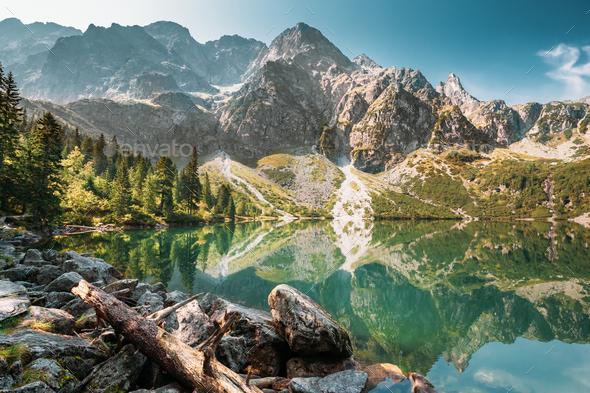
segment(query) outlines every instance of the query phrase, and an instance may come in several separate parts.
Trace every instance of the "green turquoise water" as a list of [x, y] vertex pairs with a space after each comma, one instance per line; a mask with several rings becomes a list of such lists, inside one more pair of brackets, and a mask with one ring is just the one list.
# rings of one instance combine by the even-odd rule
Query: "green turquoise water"
[[[413, 371], [426, 375], [441, 392], [590, 392], [590, 322], [588, 314], [590, 303], [590, 230], [574, 223], [518, 222], [474, 222], [462, 225], [452, 221], [413, 221], [352, 223], [328, 221], [295, 221], [290, 223], [272, 222], [246, 224], [82, 234], [52, 240], [46, 247], [92, 253], [115, 266], [128, 277], [151, 283], [163, 281], [169, 289], [194, 293], [211, 291], [248, 306], [268, 310], [267, 296], [277, 284], [286, 283], [308, 294], [340, 322], [350, 333], [357, 358], [366, 363], [387, 362], [399, 365], [404, 372]], [[389, 392], [385, 386], [378, 391]]]

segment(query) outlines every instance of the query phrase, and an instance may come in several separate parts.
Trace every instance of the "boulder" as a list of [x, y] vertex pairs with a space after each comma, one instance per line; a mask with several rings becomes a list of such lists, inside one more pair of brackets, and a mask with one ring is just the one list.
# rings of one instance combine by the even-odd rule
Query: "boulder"
[[216, 349], [215, 355], [217, 360], [233, 371], [238, 372], [245, 368], [248, 360], [246, 342], [245, 337], [240, 337], [224, 336]]
[[183, 301], [187, 300], [190, 296], [182, 292], [176, 290], [176, 291], [171, 292], [166, 294], [164, 298], [164, 306], [165, 308], [170, 307]]
[[151, 287], [149, 284], [143, 283], [139, 283], [136, 287], [132, 296], [133, 300], [137, 301], [147, 292], [151, 292]]
[[322, 393], [361, 393], [365, 387], [368, 377], [365, 372], [356, 370], [348, 370], [326, 376], [318, 381], [318, 385]]
[[138, 377], [147, 359], [143, 354], [136, 350], [132, 344], [128, 344], [116, 355], [107, 361], [107, 362], [91, 379], [83, 392], [90, 393], [99, 393], [122, 392], [129, 391], [131, 387], [135, 386]]
[[235, 322], [230, 333], [231, 337], [245, 337], [248, 358], [247, 366], [251, 366], [251, 372], [261, 376], [275, 376], [279, 373], [285, 359], [290, 353], [282, 334], [274, 326], [271, 314], [267, 312], [253, 309], [234, 304], [223, 298], [210, 294], [206, 294], [200, 303], [202, 309], [212, 321], [221, 326], [237, 315], [239, 319]]
[[50, 265], [41, 266], [37, 271], [30, 275], [29, 280], [39, 285], [46, 285], [59, 277], [65, 273], [63, 269], [58, 266]]
[[121, 280], [117, 280], [109, 284], [104, 287], [104, 291], [109, 294], [115, 292], [123, 290], [130, 289], [132, 293], [138, 285], [139, 281], [136, 279], [125, 279]]
[[307, 356], [328, 353], [346, 358], [353, 355], [351, 343], [348, 333], [320, 306], [310, 298], [296, 289], [286, 285], [278, 285], [270, 294], [268, 300], [271, 310], [272, 317], [277, 327], [284, 332], [285, 337], [291, 349], [299, 354]]
[[68, 272], [76, 272], [86, 280], [91, 283], [101, 282], [107, 284], [115, 281], [115, 278], [122, 277], [121, 273], [112, 266], [101, 259], [88, 257], [74, 256], [74, 257], [63, 262], [61, 267]]
[[290, 382], [289, 386], [289, 390], [293, 393], [322, 393], [319, 387], [319, 383], [320, 377], [312, 377], [310, 378], [293, 378]]
[[61, 254], [61, 259], [62, 263], [68, 260], [70, 260], [74, 258], [74, 257], [78, 257], [80, 256], [77, 252], [73, 251], [66, 251]]
[[342, 371], [349, 370], [360, 370], [361, 365], [352, 358], [343, 358], [330, 355], [322, 355], [324, 356], [301, 357], [293, 358], [288, 361], [286, 365], [287, 375], [288, 378], [303, 377], [322, 377]]
[[28, 281], [29, 277], [34, 275], [38, 271], [39, 267], [34, 267], [19, 265], [14, 265], [14, 267], [7, 269], [2, 271], [2, 275], [4, 278], [13, 282], [20, 281]]
[[45, 292], [70, 292], [73, 287], [77, 285], [80, 281], [84, 279], [81, 275], [76, 272], [69, 272], [63, 274], [48, 284], [44, 289]]
[[29, 249], [26, 253], [24, 259], [22, 260], [22, 264], [26, 266], [42, 266], [47, 264], [47, 261], [44, 260], [42, 254], [39, 250], [33, 249]]
[[62, 310], [31, 306], [25, 318], [17, 328], [26, 328], [36, 322], [45, 322], [51, 324], [49, 331], [59, 334], [73, 335], [76, 327], [76, 322], [72, 315]]
[[79, 382], [75, 376], [68, 370], [60, 365], [58, 361], [54, 359], [45, 359], [41, 358], [36, 360], [29, 365], [28, 369], [37, 371], [44, 376], [43, 381], [52, 389], [57, 393], [71, 393], [79, 384]]
[[67, 303], [60, 309], [72, 315], [76, 319], [80, 318], [80, 317], [93, 311], [92, 307], [82, 300], [78, 298], [75, 298]]
[[102, 350], [90, 344], [90, 341], [81, 338], [59, 335], [31, 330], [19, 330], [10, 335], [4, 334], [0, 334], [0, 349], [22, 343], [26, 343], [32, 360], [43, 358], [61, 360], [68, 369], [80, 380], [84, 379], [90, 372], [95, 365], [108, 357]]
[[15, 383], [20, 383], [23, 377], [23, 367], [22, 362], [21, 360], [17, 360], [10, 366], [8, 370], [8, 374], [12, 377]]
[[144, 389], [136, 390], [129, 393], [190, 393], [187, 389], [183, 388], [180, 384], [176, 383], [173, 383], [166, 385], [153, 390], [148, 390]]
[[386, 363], [381, 363], [377, 364], [374, 364], [363, 368], [362, 371], [366, 372], [368, 376], [366, 386], [363, 392], [369, 392], [377, 387], [378, 384], [383, 382], [387, 379], [389, 379], [394, 383], [399, 383], [405, 380], [405, 376], [402, 371], [398, 366], [392, 364]]
[[150, 291], [154, 293], [161, 294], [162, 294], [164, 297], [167, 292], [167, 290], [166, 286], [162, 282], [158, 282], [158, 283], [151, 285], [151, 287]]
[[45, 305], [46, 308], [52, 308], [59, 309], [63, 307], [71, 301], [77, 298], [76, 296], [69, 292], [50, 292], [45, 295], [46, 300]]
[[9, 389], [15, 382], [11, 375], [7, 373], [0, 373], [0, 388], [0, 392], [9, 391], [13, 391], [11, 390], [3, 390], [5, 389]]
[[10, 392], [15, 393], [55, 393], [55, 391], [49, 387], [46, 383], [41, 381], [37, 381], [14, 389], [4, 390], [0, 390], [0, 393], [6, 393]]
[[191, 347], [196, 347], [214, 332], [215, 327], [206, 314], [201, 309], [197, 300], [195, 300], [180, 308], [167, 317], [165, 328], [175, 336]]
[[30, 301], [27, 295], [27, 291], [25, 287], [21, 285], [15, 284], [9, 281], [0, 280], [0, 321], [26, 312], [30, 304]]
[[142, 312], [147, 310], [148, 315], [163, 309], [164, 305], [162, 297], [158, 294], [150, 292], [146, 292], [137, 302], [137, 306], [146, 306], [142, 310]]
[[423, 376], [417, 373], [407, 373], [406, 376], [409, 380], [413, 381], [413, 387], [414, 385], [413, 392], [416, 393], [439, 393], [430, 382]]
[[4, 270], [8, 265], [5, 259], [0, 259], [0, 270]]
[[56, 250], [50, 249], [51, 250], [46, 250], [42, 251], [42, 258], [46, 261], [50, 262], [54, 262], [56, 261], [58, 257], [58, 253]]

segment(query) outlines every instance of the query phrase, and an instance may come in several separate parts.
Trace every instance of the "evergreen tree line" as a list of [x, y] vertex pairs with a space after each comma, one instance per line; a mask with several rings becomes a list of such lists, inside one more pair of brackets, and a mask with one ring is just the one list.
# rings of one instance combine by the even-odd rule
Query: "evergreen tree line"
[[[227, 182], [220, 184], [215, 195], [208, 174], [200, 175], [197, 150], [193, 147], [189, 162], [185, 168], [179, 171], [170, 157], [161, 156], [154, 166], [149, 159], [139, 154], [124, 155], [120, 150], [115, 136], [108, 145], [103, 134], [95, 140], [88, 136], [81, 135], [79, 130], [61, 126], [49, 111], [29, 123], [24, 109], [19, 106], [21, 98], [12, 73], [5, 74], [0, 63], [0, 214], [27, 214], [33, 226], [37, 228], [49, 227], [62, 222], [74, 224], [93, 224], [99, 219], [105, 223], [150, 224], [160, 219], [175, 221], [208, 221], [215, 218], [228, 218], [234, 221], [236, 214], [235, 193]], [[242, 201], [239, 207], [242, 213], [254, 211]]]

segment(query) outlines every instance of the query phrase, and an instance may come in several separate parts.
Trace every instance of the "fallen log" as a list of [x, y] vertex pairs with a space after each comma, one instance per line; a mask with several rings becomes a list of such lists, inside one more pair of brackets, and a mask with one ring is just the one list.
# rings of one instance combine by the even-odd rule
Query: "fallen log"
[[212, 341], [210, 346], [199, 351], [189, 346], [157, 326], [155, 321], [141, 316], [140, 314], [119, 300], [83, 280], [70, 291], [94, 308], [97, 315], [108, 322], [116, 331], [120, 333], [140, 351], [181, 383], [195, 392], [210, 393], [262, 393], [259, 389], [253, 386], [248, 386], [240, 376], [216, 360], [214, 355], [215, 347], [223, 335], [231, 326], [224, 325]]

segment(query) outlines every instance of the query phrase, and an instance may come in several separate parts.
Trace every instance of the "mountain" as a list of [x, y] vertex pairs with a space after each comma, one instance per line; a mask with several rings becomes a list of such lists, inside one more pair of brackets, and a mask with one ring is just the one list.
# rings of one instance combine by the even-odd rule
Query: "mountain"
[[367, 70], [379, 70], [383, 68], [370, 58], [363, 53], [352, 60], [356, 64]]
[[224, 86], [240, 83], [244, 74], [250, 65], [257, 57], [261, 51], [267, 49], [265, 44], [257, 40], [244, 38], [237, 35], [229, 36], [224, 36], [219, 39], [201, 44], [194, 39], [186, 28], [173, 22], [159, 21], [144, 27], [147, 33], [154, 37], [169, 50], [175, 52], [196, 73], [212, 84]]
[[4, 66], [10, 69], [14, 69], [16, 64], [24, 64], [29, 56], [41, 54], [45, 56], [50, 53], [48, 49], [53, 47], [58, 38], [77, 35], [82, 35], [81, 31], [72, 27], [68, 27], [53, 23], [45, 23], [37, 22], [26, 25], [16, 18], [9, 18], [4, 20], [0, 21], [0, 60]]

